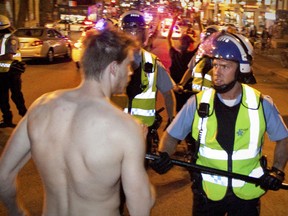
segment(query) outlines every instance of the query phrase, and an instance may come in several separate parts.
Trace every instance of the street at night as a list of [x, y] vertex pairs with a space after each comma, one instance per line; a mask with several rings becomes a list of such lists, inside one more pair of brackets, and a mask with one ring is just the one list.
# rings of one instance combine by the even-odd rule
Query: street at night
[[[152, 211], [151, 216], [190, 216], [192, 211], [192, 198], [190, 177], [187, 171], [183, 168], [174, 166], [175, 167], [166, 174], [160, 175], [149, 169], [148, 171], [150, 179], [156, 188], [157, 194], [156, 204]], [[25, 97], [28, 108], [34, 100], [44, 93], [61, 88], [68, 88], [77, 86], [80, 81], [80, 72], [77, 70], [74, 62], [66, 62], [61, 58], [52, 64], [46, 64], [45, 61], [29, 61], [27, 65], [27, 69], [23, 76], [23, 90]], [[288, 69], [283, 69], [278, 62], [266, 56], [256, 55], [254, 63], [254, 71], [257, 81], [254, 87], [263, 93], [271, 96], [276, 104], [286, 123], [288, 123], [288, 102], [287, 98], [288, 88]], [[19, 198], [29, 210], [32, 216], [37, 216], [41, 215], [41, 211], [43, 199], [43, 190], [40, 178], [32, 161], [30, 161], [19, 174], [19, 188], [20, 194]], [[266, 195], [262, 197], [261, 212], [261, 216], [283, 216], [288, 214], [288, 210], [286, 205], [288, 202], [288, 193], [284, 190], [280, 190], [275, 192], [269, 190]], [[155, 49], [152, 51], [159, 56], [165, 66], [168, 67], [170, 63], [165, 39], [157, 39], [155, 42]], [[6, 142], [13, 130], [10, 127], [5, 129], [0, 129], [0, 152], [2, 152]], [[263, 153], [268, 156], [268, 164], [272, 164], [274, 144], [266, 138]], [[178, 147], [174, 157], [181, 160], [182, 159], [186, 148], [185, 143], [182, 142]], [[20, 118], [17, 113], [15, 106], [12, 101], [11, 104], [15, 123], [19, 122]], [[161, 136], [163, 129], [167, 122], [167, 115], [164, 110], [161, 114], [164, 120], [159, 131]], [[159, 95], [157, 106], [159, 108], [163, 106], [163, 98]], [[0, 203], [0, 215], [7, 215], [5, 208]], [[288, 166], [285, 170], [286, 174], [288, 173]], [[282, 73], [277, 75], [277, 70]], [[286, 77], [282, 75], [286, 73]]]
[[[237, 215], [288, 216], [288, 98], [288, 0], [71, 0], [2, 0], [0, 4], [0, 157], [0, 216], [91, 216], [150, 216]], [[195, 94], [180, 112], [178, 112], [191, 94]], [[135, 53], [135, 44], [144, 48]], [[125, 86], [128, 79], [131, 84]]]

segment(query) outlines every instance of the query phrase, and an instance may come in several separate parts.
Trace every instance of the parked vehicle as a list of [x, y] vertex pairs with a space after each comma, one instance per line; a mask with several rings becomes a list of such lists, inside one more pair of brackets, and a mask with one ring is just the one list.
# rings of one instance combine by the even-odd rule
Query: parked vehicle
[[40, 27], [36, 27], [34, 28], [20, 28], [16, 30], [15, 35], [19, 38], [20, 46], [20, 51], [23, 59], [28, 58], [46, 58], [50, 63], [54, 61], [54, 57], [63, 56], [71, 60], [71, 52], [72, 48], [71, 41], [57, 30], [52, 28]]
[[[167, 38], [170, 28], [172, 24], [172, 19], [170, 18], [165, 18], [161, 23], [160, 33], [161, 37]], [[180, 26], [176, 23], [174, 26], [172, 34], [172, 38], [180, 38], [182, 35], [182, 30]]]
[[58, 30], [69, 30], [69, 24], [70, 26], [73, 22], [69, 20], [60, 20], [53, 22], [49, 22], [45, 24], [45, 27], [50, 28], [54, 28]]
[[78, 20], [74, 22], [69, 20], [59, 20], [55, 22], [50, 22], [45, 24], [45, 27], [52, 28], [54, 28], [58, 30], [69, 31], [82, 31], [86, 28], [89, 27], [94, 26], [94, 25], [93, 21], [85, 19], [86, 20]]
[[88, 28], [94, 26], [94, 23], [92, 21], [88, 20], [79, 20], [70, 24], [70, 31], [82, 31], [86, 28]]
[[[173, 29], [172, 38], [180, 38], [182, 35], [182, 31], [179, 25], [175, 24], [174, 28]], [[165, 25], [163, 26], [162, 26], [160, 31], [161, 37], [167, 38], [170, 28], [171, 25]]]

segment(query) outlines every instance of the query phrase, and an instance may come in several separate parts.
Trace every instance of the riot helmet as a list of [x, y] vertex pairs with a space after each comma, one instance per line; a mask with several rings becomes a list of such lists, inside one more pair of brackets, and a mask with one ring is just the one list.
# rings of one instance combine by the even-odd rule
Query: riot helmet
[[241, 34], [233, 34], [233, 36], [234, 36], [238, 39], [239, 39], [242, 46], [247, 54], [248, 58], [248, 60], [249, 58], [252, 62], [254, 49], [249, 39]]
[[219, 27], [216, 25], [211, 25], [207, 27], [201, 32], [200, 37], [201, 42], [205, 41], [208, 37], [212, 35], [213, 33], [218, 32], [220, 31]]
[[241, 44], [245, 51], [247, 56], [247, 60], [249, 61], [250, 65], [250, 70], [248, 70], [244, 72], [240, 72], [238, 76], [238, 81], [242, 82], [240, 83], [251, 84], [255, 84], [256, 82], [256, 80], [253, 74], [252, 66], [253, 60], [253, 53], [254, 51], [253, 46], [247, 37], [244, 36], [240, 34], [233, 34], [241, 43]]
[[0, 34], [9, 34], [14, 32], [15, 30], [15, 29], [11, 24], [10, 20], [8, 19], [9, 18], [3, 15], [0, 15]]
[[253, 51], [248, 48], [245, 44], [247, 42], [246, 40], [242, 41], [239, 36], [228, 33], [222, 33], [213, 40], [211, 54], [211, 58], [223, 59], [233, 61], [239, 63], [238, 67], [238, 71], [236, 72], [235, 79], [231, 83], [221, 86], [214, 86], [215, 90], [221, 93], [227, 92], [228, 90], [232, 89], [236, 82], [237, 81], [244, 83], [251, 84], [257, 83], [256, 82], [251, 69], [252, 55]]
[[0, 30], [2, 30], [10, 27], [11, 25], [10, 21], [6, 16], [2, 15], [0, 15]]
[[136, 10], [131, 10], [122, 14], [119, 19], [119, 26], [120, 30], [124, 31], [136, 37], [142, 44], [145, 42], [146, 38], [146, 24], [144, 16], [144, 14]]

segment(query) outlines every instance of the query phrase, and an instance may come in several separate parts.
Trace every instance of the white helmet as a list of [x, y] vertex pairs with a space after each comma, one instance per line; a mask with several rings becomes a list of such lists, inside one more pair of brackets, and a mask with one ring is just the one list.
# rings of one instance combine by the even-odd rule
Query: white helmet
[[249, 40], [248, 38], [241, 34], [232, 34], [240, 40], [244, 48], [245, 45], [246, 49], [246, 51], [252, 58], [253, 56], [253, 50], [254, 50], [253, 46]]
[[6, 16], [2, 15], [0, 15], [0, 30], [2, 30], [10, 27], [11, 26], [10, 21]]

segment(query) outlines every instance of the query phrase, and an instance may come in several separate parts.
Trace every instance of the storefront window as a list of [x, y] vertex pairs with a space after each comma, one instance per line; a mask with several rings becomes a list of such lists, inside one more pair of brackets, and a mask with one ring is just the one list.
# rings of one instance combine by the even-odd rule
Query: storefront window
[[249, 26], [254, 24], [254, 12], [250, 12], [246, 11], [243, 13], [243, 22], [245, 26]]
[[238, 17], [239, 17], [238, 13], [236, 13], [233, 11], [228, 10], [226, 11], [225, 12], [225, 23], [234, 23], [232, 24], [238, 23]]

